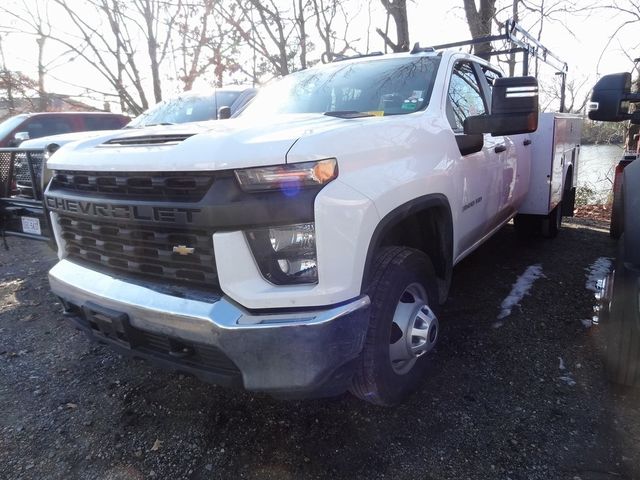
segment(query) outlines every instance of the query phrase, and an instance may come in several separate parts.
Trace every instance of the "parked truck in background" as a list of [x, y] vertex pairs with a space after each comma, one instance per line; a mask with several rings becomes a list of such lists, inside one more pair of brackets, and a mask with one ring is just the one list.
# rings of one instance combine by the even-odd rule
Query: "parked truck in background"
[[453, 267], [515, 216], [518, 230], [555, 236], [565, 209], [570, 210], [579, 154], [580, 118], [562, 114], [544, 114], [539, 121], [537, 81], [531, 77], [502, 78], [500, 71], [479, 57], [447, 50], [414, 47], [411, 53], [369, 56], [337, 62], [292, 74], [261, 91], [239, 117], [223, 123], [185, 125], [156, 130], [114, 132], [62, 147], [48, 162], [53, 174], [45, 195], [59, 249], [59, 261], [49, 273], [51, 287], [64, 306], [65, 315], [94, 339], [109, 343], [116, 349], [216, 383], [290, 397], [309, 397], [350, 391], [368, 402], [385, 405], [397, 403], [420, 384], [439, 336], [438, 306], [447, 299]]
[[[86, 113], [87, 118], [97, 117], [103, 123], [88, 123], [86, 119], [87, 126], [93, 125], [92, 132], [69, 130], [49, 130], [48, 136], [26, 139], [20, 143], [19, 149], [0, 149], [0, 233], [34, 239], [52, 241], [52, 236], [48, 219], [45, 214], [43, 203], [43, 191], [50, 178], [50, 172], [44, 168], [44, 160], [64, 144], [102, 134], [98, 130], [137, 129], [148, 127], [162, 128], [167, 125], [206, 121], [227, 118], [242, 109], [255, 95], [256, 88], [241, 86], [229, 86], [204, 92], [187, 92], [159, 103], [129, 122], [129, 118], [121, 115]], [[114, 123], [109, 115], [127, 120]], [[20, 133], [19, 137], [30, 137]], [[60, 134], [61, 131], [74, 132]], [[54, 132], [60, 133], [56, 135], [50, 135]]]
[[[617, 173], [614, 191], [614, 211], [616, 215], [616, 235], [619, 239], [619, 248], [614, 270], [599, 283], [598, 304], [597, 310], [602, 327], [605, 331], [607, 348], [605, 360], [609, 378], [616, 383], [629, 386], [640, 386], [640, 198], [640, 163], [631, 157]], [[589, 118], [593, 120], [615, 122], [630, 121], [631, 125], [640, 125], [640, 92], [631, 90], [632, 78], [629, 72], [603, 76], [594, 87], [589, 108]], [[631, 104], [636, 106], [635, 112], [631, 113]]]

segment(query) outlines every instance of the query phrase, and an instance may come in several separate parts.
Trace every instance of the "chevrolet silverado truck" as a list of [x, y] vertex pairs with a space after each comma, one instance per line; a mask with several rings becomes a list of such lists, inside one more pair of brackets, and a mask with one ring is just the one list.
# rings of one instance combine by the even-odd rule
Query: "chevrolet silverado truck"
[[225, 122], [174, 126], [158, 130], [120, 131], [63, 146], [47, 163], [53, 174], [44, 196], [59, 249], [59, 261], [49, 273], [51, 288], [64, 305], [64, 314], [94, 339], [108, 343], [118, 350], [220, 384], [292, 398], [337, 394], [348, 390], [366, 401], [382, 405], [396, 404], [419, 385], [439, 337], [438, 306], [447, 299], [453, 267], [518, 214], [517, 228], [554, 237], [571, 196], [579, 151], [580, 121], [568, 114], [538, 114], [538, 86], [533, 76], [503, 78], [498, 68], [470, 54], [415, 47], [410, 53], [364, 56], [296, 72], [261, 90], [240, 116]]
[[[630, 158], [623, 166], [616, 169], [616, 182], [614, 186], [616, 221], [616, 232], [618, 239], [618, 254], [613, 271], [598, 283], [599, 290], [596, 296], [598, 303], [596, 309], [598, 322], [604, 330], [607, 348], [605, 359], [606, 370], [611, 381], [619, 385], [640, 387], [640, 248], [640, 218], [638, 214], [640, 210], [640, 163], [634, 158]], [[640, 92], [632, 90], [631, 73], [619, 73], [603, 76], [594, 87], [589, 106], [589, 117], [593, 120], [615, 122], [630, 121], [632, 126], [640, 125]], [[630, 112], [630, 106], [636, 104], [635, 112]]]

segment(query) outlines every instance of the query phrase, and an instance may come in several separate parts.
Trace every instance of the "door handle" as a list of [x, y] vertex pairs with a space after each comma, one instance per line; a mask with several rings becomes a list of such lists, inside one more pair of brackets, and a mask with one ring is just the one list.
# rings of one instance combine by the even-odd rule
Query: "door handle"
[[524, 146], [528, 146], [533, 142], [529, 139], [525, 140], [524, 139], [523, 144]]
[[494, 149], [495, 153], [500, 153], [506, 151], [507, 148], [506, 147], [504, 144], [501, 144], [496, 146], [495, 147]]

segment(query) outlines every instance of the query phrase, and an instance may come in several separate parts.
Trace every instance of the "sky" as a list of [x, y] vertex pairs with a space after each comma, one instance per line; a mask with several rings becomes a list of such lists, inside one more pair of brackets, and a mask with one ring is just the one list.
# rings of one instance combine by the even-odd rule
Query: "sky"
[[[640, 57], [640, 41], [633, 36], [634, 28], [628, 28], [619, 33], [614, 40], [610, 42], [611, 37], [617, 26], [623, 22], [622, 18], [607, 10], [588, 13], [561, 16], [559, 21], [547, 21], [544, 26], [542, 42], [548, 49], [569, 64], [568, 79], [583, 84], [586, 92], [595, 82], [598, 75], [631, 70], [632, 64], [627, 56]], [[412, 42], [419, 41], [423, 46], [469, 39], [470, 35], [462, 7], [462, 0], [438, 1], [419, 0], [413, 1], [409, 0], [408, 5], [410, 36]], [[47, 90], [58, 93], [76, 94], [80, 91], [72, 85], [89, 80], [94, 87], [103, 82], [94, 72], [77, 62], [58, 64], [50, 73], [47, 80]], [[8, 68], [22, 71], [32, 76], [37, 76], [35, 61], [37, 54], [33, 38], [13, 35], [3, 42]], [[373, 23], [368, 36], [371, 42], [371, 50], [383, 49], [382, 43], [375, 31], [375, 27], [384, 25], [384, 16], [379, 0], [363, 3], [361, 11], [353, 14], [355, 19], [352, 23], [352, 36], [361, 38], [360, 48], [364, 49], [367, 32], [367, 9], [372, 8]], [[179, 85], [165, 87], [165, 96], [175, 93]], [[47, 46], [47, 53], [52, 56], [57, 48], [51, 41]], [[597, 4], [604, 6], [610, 2], [599, 0]], [[500, 16], [503, 21], [509, 16], [506, 12]], [[61, 19], [52, 19], [58, 25], [63, 24]], [[551, 70], [542, 73], [550, 78]], [[202, 81], [201, 87], [207, 82]], [[636, 24], [635, 31], [640, 25]]]

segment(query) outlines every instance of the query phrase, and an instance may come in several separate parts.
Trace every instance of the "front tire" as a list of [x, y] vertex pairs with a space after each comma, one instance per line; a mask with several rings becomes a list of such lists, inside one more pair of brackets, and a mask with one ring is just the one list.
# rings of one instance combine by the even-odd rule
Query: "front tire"
[[374, 261], [373, 275], [367, 290], [371, 300], [369, 327], [363, 351], [359, 359], [350, 391], [359, 398], [374, 404], [386, 406], [397, 404], [418, 388], [424, 377], [429, 361], [428, 354], [436, 345], [439, 327], [438, 321], [433, 309], [437, 307], [438, 296], [435, 273], [429, 257], [421, 251], [406, 247], [385, 247], [379, 251]]

